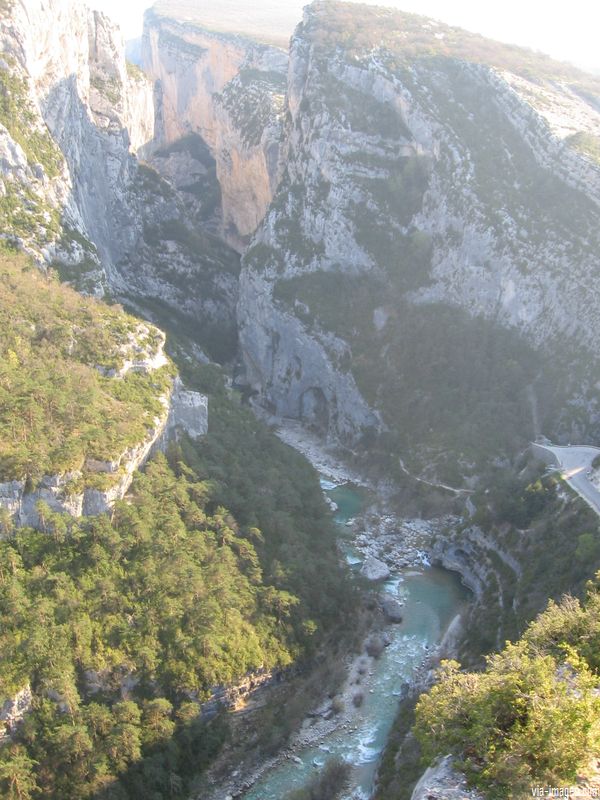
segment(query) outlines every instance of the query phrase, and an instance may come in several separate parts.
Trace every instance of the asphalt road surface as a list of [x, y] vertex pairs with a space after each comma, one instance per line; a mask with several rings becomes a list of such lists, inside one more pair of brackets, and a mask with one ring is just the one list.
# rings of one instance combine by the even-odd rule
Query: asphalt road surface
[[600, 456], [600, 448], [584, 446], [559, 446], [535, 444], [534, 449], [545, 451], [554, 456], [562, 476], [569, 484], [592, 508], [600, 516], [600, 490], [591, 482], [592, 472], [592, 463], [596, 457]]

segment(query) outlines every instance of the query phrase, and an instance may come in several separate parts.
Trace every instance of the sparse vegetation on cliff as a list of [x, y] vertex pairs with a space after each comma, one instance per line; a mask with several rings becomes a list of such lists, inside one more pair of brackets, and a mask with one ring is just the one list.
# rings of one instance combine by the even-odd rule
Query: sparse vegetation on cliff
[[[472, 558], [478, 563], [484, 575], [489, 569], [489, 580], [485, 580], [484, 593], [478, 604], [471, 640], [472, 646], [482, 652], [488, 652], [497, 646], [499, 630], [500, 640], [516, 638], [532, 618], [543, 609], [549, 597], [558, 600], [566, 591], [582, 597], [587, 582], [600, 567], [600, 531], [596, 514], [556, 475], [543, 475], [539, 465], [534, 463], [524, 468], [521, 461], [509, 467], [490, 469], [482, 478], [481, 489], [471, 498], [478, 511], [453, 535], [453, 541], [460, 545], [461, 540], [470, 541], [469, 530], [473, 525], [482, 530], [485, 537], [498, 552], [494, 553], [477, 534], [472, 540]], [[506, 554], [504, 560], [498, 554]]]
[[60, 226], [59, 213], [56, 208], [51, 207], [35, 192], [31, 188], [10, 184], [5, 189], [5, 193], [0, 199], [0, 223], [2, 227], [3, 238], [10, 240], [14, 238], [22, 238], [26, 240], [34, 239], [41, 244], [45, 244], [55, 241], [60, 233]]
[[272, 71], [262, 71], [255, 69], [242, 69], [234, 79], [227, 84], [223, 91], [218, 97], [218, 101], [227, 112], [236, 128], [240, 131], [243, 142], [249, 148], [258, 146], [266, 127], [271, 123], [283, 112], [286, 83], [286, 74]]
[[13, 68], [9, 65], [5, 68], [0, 69], [0, 123], [6, 127], [14, 141], [22, 147], [30, 167], [41, 164], [49, 178], [58, 175], [62, 162], [62, 155], [47, 130], [40, 128], [38, 117], [31, 108], [26, 81], [17, 75]]
[[139, 66], [131, 61], [127, 60], [126, 63], [126, 68], [129, 78], [137, 82], [149, 82], [150, 80]]
[[312, 4], [307, 29], [320, 54], [329, 54], [337, 48], [343, 48], [347, 58], [360, 58], [372, 52], [374, 43], [380, 51], [385, 51], [390, 64], [402, 65], [409, 64], [420, 58], [425, 59], [439, 57], [485, 64], [510, 71], [536, 82], [559, 81], [587, 91], [596, 96], [600, 96], [600, 79], [584, 72], [564, 62], [557, 61], [541, 53], [526, 48], [501, 43], [419, 15], [386, 8], [374, 9], [367, 5], [340, 3], [333, 0], [321, 0]]
[[580, 132], [571, 136], [567, 139], [567, 143], [573, 148], [588, 157], [597, 164], [600, 164], [600, 136], [589, 133]]
[[526, 444], [531, 435], [531, 410], [526, 387], [534, 381], [543, 382], [541, 414], [551, 415], [559, 401], [550, 366], [540, 377], [541, 355], [528, 346], [516, 332], [441, 304], [415, 306], [403, 300], [402, 293], [413, 269], [419, 273], [419, 261], [426, 257], [428, 244], [425, 236], [414, 236], [388, 265], [388, 282], [368, 276], [351, 276], [340, 271], [316, 272], [277, 282], [273, 296], [289, 308], [313, 330], [323, 328], [344, 338], [353, 348], [346, 367], [352, 371], [364, 396], [380, 409], [389, 429], [380, 449], [398, 480], [404, 480], [392, 454], [426, 446], [430, 453], [446, 449], [465, 453], [465, 458], [484, 459], [488, 453], [508, 452], [520, 443]]

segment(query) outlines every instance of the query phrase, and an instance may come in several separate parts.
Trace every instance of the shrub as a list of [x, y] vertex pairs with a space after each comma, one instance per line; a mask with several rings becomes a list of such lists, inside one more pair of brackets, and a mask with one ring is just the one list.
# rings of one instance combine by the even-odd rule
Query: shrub
[[600, 698], [596, 692], [600, 662], [600, 638], [597, 633], [600, 616], [600, 599], [595, 587], [591, 589], [583, 609], [578, 602], [568, 598], [559, 605], [553, 604], [532, 623], [520, 641], [506, 646], [501, 653], [488, 657], [486, 669], [480, 673], [460, 672], [457, 662], [444, 662], [438, 673], [438, 683], [418, 700], [415, 733], [422, 746], [426, 760], [452, 751], [457, 756], [471, 783], [485, 790], [490, 799], [526, 795], [534, 783], [560, 785], [573, 782], [600, 745]]
[[332, 709], [335, 715], [339, 715], [345, 711], [345, 704], [343, 698], [337, 695], [332, 702]]
[[350, 766], [343, 761], [339, 760], [330, 760], [324, 767], [322, 772], [313, 778], [304, 788], [296, 790], [286, 795], [282, 800], [336, 800], [347, 785], [349, 780], [350, 772]]
[[369, 656], [378, 659], [384, 651], [385, 647], [382, 637], [377, 635], [372, 635], [368, 640], [365, 646], [366, 651]]

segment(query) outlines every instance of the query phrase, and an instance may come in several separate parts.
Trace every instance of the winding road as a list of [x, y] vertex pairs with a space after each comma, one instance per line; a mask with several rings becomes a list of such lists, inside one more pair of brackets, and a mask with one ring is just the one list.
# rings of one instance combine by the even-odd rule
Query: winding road
[[596, 457], [600, 456], [600, 448], [585, 446], [566, 446], [544, 445], [536, 443], [531, 445], [534, 453], [547, 463], [555, 464], [560, 470], [562, 476], [569, 484], [588, 504], [596, 514], [600, 515], [600, 490], [590, 478], [598, 477], [598, 472], [592, 471], [592, 463]]

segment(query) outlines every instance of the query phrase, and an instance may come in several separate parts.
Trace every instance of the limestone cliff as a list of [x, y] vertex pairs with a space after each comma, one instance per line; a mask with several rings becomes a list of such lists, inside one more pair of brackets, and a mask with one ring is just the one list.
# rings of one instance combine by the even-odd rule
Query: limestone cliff
[[31, 687], [27, 685], [13, 697], [5, 700], [0, 708], [0, 743], [6, 738], [10, 737], [22, 722], [26, 715], [31, 709], [33, 697]]
[[[120, 237], [115, 234], [122, 213], [125, 189], [135, 176], [136, 164], [130, 153], [130, 142], [140, 146], [153, 132], [153, 113], [150, 83], [128, 75], [119, 32], [105, 16], [71, 0], [51, 0], [40, 5], [26, 2], [13, 5], [10, 15], [1, 20], [0, 34], [4, 61], [3, 79], [13, 102], [27, 104], [30, 120], [45, 140], [45, 163], [35, 169], [37, 181], [47, 188], [45, 199], [68, 229], [76, 232], [89, 257], [99, 255], [106, 273], [114, 278]], [[18, 145], [28, 138], [9, 112], [6, 122]]]
[[[279, 49], [238, 36], [210, 31], [189, 22], [181, 22], [164, 14], [148, 11], [145, 16], [143, 44], [143, 65], [148, 75], [156, 81], [158, 114], [157, 141], [164, 149], [194, 133], [205, 142], [216, 162], [216, 172], [222, 200], [222, 213], [219, 225], [222, 235], [237, 248], [242, 247], [264, 216], [278, 182], [287, 54]], [[155, 160], [155, 165], [160, 169], [163, 162]]]
[[[208, 413], [207, 398], [197, 392], [186, 390], [178, 377], [160, 399], [162, 410], [155, 418], [143, 439], [110, 460], [87, 457], [81, 467], [62, 474], [44, 475], [32, 489], [27, 479], [8, 481], [0, 484], [0, 509], [7, 511], [16, 526], [40, 527], [44, 525], [40, 517], [38, 503], [43, 502], [54, 512], [68, 513], [75, 517], [96, 515], [109, 512], [115, 502], [125, 496], [137, 470], [141, 468], [155, 448], [165, 449], [169, 442], [184, 432], [193, 438], [205, 435], [208, 427]], [[119, 367], [108, 371], [98, 367], [109, 379], [120, 381], [130, 372], [151, 374], [169, 363], [164, 353], [165, 335], [154, 328], [141, 323], [138, 328], [123, 347]]]
[[[410, 417], [394, 421], [394, 407], [422, 362], [406, 363], [415, 327], [441, 325], [439, 308], [465, 329], [481, 324], [481, 335], [493, 337], [497, 328], [513, 329], [522, 349], [575, 343], [593, 352], [600, 329], [600, 315], [594, 297], [594, 277], [598, 270], [600, 166], [594, 154], [600, 132], [599, 81], [542, 58], [530, 65], [528, 55], [415, 16], [323, 2], [311, 5], [292, 40], [287, 95], [287, 157], [284, 176], [267, 215], [244, 256], [239, 307], [240, 336], [249, 382], [276, 413], [312, 420], [333, 436], [356, 438], [365, 427], [378, 426], [377, 411], [392, 429], [411, 426]], [[425, 408], [428, 395], [422, 384], [415, 389], [414, 406]], [[439, 350], [448, 340], [440, 329], [430, 346]], [[429, 337], [426, 329], [419, 333], [420, 345]]]
[[3, 79], [10, 102], [28, 106], [28, 123], [39, 132], [33, 143], [9, 108], [1, 130], [4, 182], [11, 189], [4, 207], [4, 229], [45, 262], [56, 262], [64, 277], [86, 291], [101, 292], [106, 288], [134, 303], [141, 299], [153, 306], [146, 311], [161, 319], [169, 309], [182, 316], [207, 340], [217, 338], [212, 330], [219, 328], [227, 342], [235, 341], [235, 306], [237, 295], [237, 255], [210, 236], [197, 233], [175, 188], [137, 160], [135, 152], [144, 150], [155, 134], [153, 87], [140, 70], [126, 63], [120, 32], [104, 14], [90, 11], [76, 0], [48, 0], [41, 4], [26, 1], [18, 4], [0, 21]]

